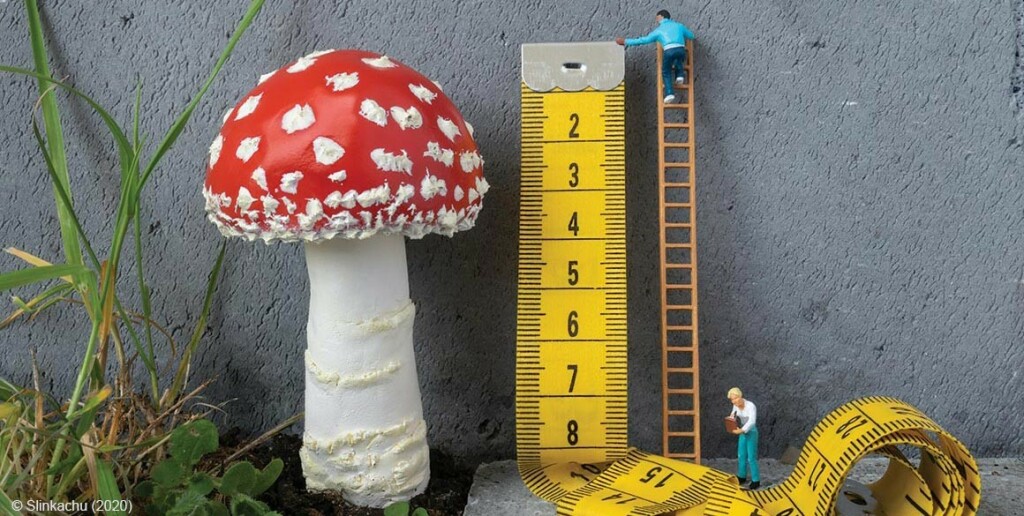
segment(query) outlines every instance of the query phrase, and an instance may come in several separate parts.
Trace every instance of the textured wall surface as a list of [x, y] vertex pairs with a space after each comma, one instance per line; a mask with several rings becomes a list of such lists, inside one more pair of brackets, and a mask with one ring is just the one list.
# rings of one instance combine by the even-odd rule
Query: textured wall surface
[[[666, 6], [697, 33], [698, 171], [702, 370], [706, 456], [733, 455], [734, 441], [719, 431], [719, 416], [727, 413], [726, 389], [736, 383], [761, 407], [763, 452], [772, 455], [801, 440], [824, 412], [855, 396], [886, 393], [917, 405], [983, 455], [1023, 454], [1024, 336], [1024, 121], [1020, 48], [1024, 2], [931, 1], [686, 1]], [[407, 244], [413, 298], [418, 304], [415, 339], [431, 443], [470, 462], [514, 455], [513, 389], [518, 189], [518, 46], [524, 42], [601, 40], [647, 33], [660, 3], [607, 1], [269, 1], [152, 182], [142, 210], [147, 224], [145, 251], [157, 314], [181, 340], [187, 339], [199, 308], [205, 278], [222, 238], [203, 217], [201, 191], [205, 154], [225, 109], [253, 86], [258, 76], [314, 49], [354, 47], [386, 52], [439, 81], [475, 128], [492, 188], [476, 228], [451, 240], [435, 236]], [[144, 83], [144, 132], [152, 139], [162, 134], [205, 76], [245, 7], [244, 2], [145, 2], [141, 0], [42, 1], [54, 69], [128, 122], [135, 79]], [[301, 409], [307, 284], [301, 246], [233, 241], [193, 378], [217, 377], [207, 400], [227, 403], [226, 423], [258, 432]], [[627, 52], [632, 444], [653, 450], [660, 448], [656, 172], [654, 50], [649, 47]], [[52, 195], [29, 129], [35, 83], [5, 74], [0, 82], [0, 243], [61, 260]], [[78, 308], [58, 308], [0, 333], [0, 376], [27, 383], [32, 348], [46, 372], [46, 387], [65, 398], [88, 331]], [[105, 248], [117, 184], [112, 144], [99, 120], [80, 102], [63, 100], [77, 204], [96, 245]], [[21, 2], [0, 3], [0, 63], [31, 66]], [[4, 254], [0, 271], [22, 266]]]

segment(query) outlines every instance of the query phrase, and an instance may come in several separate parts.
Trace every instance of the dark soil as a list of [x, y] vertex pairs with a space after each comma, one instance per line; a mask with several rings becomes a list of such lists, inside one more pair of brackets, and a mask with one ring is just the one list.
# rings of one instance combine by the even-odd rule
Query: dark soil
[[[284, 469], [281, 476], [272, 488], [258, 498], [281, 514], [289, 516], [376, 516], [383, 515], [383, 510], [358, 507], [348, 504], [338, 494], [306, 492], [299, 455], [301, 440], [300, 436], [279, 434], [266, 443], [254, 449], [245, 459], [262, 468], [274, 458], [281, 458], [284, 462]], [[432, 449], [430, 454], [431, 476], [426, 492], [411, 501], [412, 508], [423, 507], [432, 516], [457, 516], [462, 514], [473, 479], [473, 469], [459, 466], [448, 454]], [[236, 432], [229, 432], [222, 437], [222, 445], [227, 448], [241, 443]]]

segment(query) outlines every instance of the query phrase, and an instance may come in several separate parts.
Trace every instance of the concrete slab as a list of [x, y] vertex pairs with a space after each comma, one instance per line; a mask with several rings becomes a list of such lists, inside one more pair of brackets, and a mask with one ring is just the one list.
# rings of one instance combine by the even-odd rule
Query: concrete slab
[[[508, 460], [481, 465], [477, 470], [469, 496], [464, 516], [554, 516], [556, 512], [553, 505], [543, 501], [530, 493], [521, 480], [515, 462]], [[1005, 458], [1001, 459], [980, 459], [979, 463], [982, 479], [982, 500], [979, 513], [986, 516], [1021, 516], [1024, 512], [1019, 502], [1024, 490], [1024, 458]], [[861, 461], [855, 466], [850, 478], [863, 483], [869, 483], [879, 478], [886, 469], [887, 460], [883, 458], [869, 458]], [[786, 465], [775, 459], [761, 459], [762, 486], [772, 485], [784, 481], [792, 470], [792, 465]], [[713, 459], [704, 461], [704, 465], [725, 471], [735, 471], [737, 461], [733, 459]]]

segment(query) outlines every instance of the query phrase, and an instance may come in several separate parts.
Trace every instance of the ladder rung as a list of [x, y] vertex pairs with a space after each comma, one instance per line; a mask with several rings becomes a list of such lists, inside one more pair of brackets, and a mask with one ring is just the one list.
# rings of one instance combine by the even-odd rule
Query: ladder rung
[[695, 347], [690, 346], [665, 346], [665, 350], [669, 352], [693, 352]]
[[667, 368], [667, 372], [672, 373], [691, 373], [693, 372], [693, 368]]
[[686, 284], [668, 284], [664, 287], [669, 290], [675, 289], [677, 290], [684, 289], [693, 289], [692, 285]]
[[671, 388], [665, 390], [670, 394], [693, 394], [694, 390], [692, 389]]
[[667, 182], [662, 185], [666, 188], [687, 188], [691, 187], [691, 183], [686, 182], [678, 183], [671, 183]]
[[667, 148], [687, 148], [689, 147], [689, 143], [674, 143], [664, 142], [663, 145]]
[[667, 305], [665, 306], [666, 310], [692, 310], [694, 306], [690, 305]]
[[666, 228], [691, 228], [693, 224], [687, 223], [672, 223], [666, 222], [665, 225]]
[[679, 416], [694, 415], [696, 411], [690, 410], [669, 410], [668, 413], [669, 416]]
[[693, 453], [668, 453], [663, 455], [668, 458], [679, 459], [695, 459], [696, 455]]
[[665, 266], [668, 269], [688, 269], [693, 267], [693, 264], [678, 264], [666, 263]]
[[665, 327], [666, 331], [692, 331], [694, 326], [679, 325], [669, 325]]
[[668, 208], [688, 208], [692, 206], [690, 203], [677, 203], [667, 202], [663, 205]]
[[688, 128], [690, 124], [686, 123], [669, 123], [667, 122], [663, 124], [665, 128], [670, 128], [674, 129], [679, 128]]
[[689, 163], [681, 162], [668, 162], [664, 163], [664, 168], [689, 168]]
[[690, 431], [688, 432], [667, 432], [666, 436], [667, 435], [670, 437], [692, 437], [694, 436], [694, 432]]
[[686, 243], [666, 243], [665, 246], [667, 248], [692, 248], [692, 244]]
[[685, 104], [679, 103], [681, 104], [664, 104], [663, 107], [667, 109], [688, 109], [689, 107], [689, 103]]

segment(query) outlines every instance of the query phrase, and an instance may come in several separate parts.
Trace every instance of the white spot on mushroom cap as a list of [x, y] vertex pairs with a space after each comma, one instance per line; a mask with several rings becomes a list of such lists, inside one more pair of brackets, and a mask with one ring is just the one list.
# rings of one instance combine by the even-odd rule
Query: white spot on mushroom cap
[[266, 174], [265, 170], [259, 167], [252, 172], [251, 179], [257, 183], [257, 185], [265, 191], [269, 191], [266, 178]]
[[447, 166], [452, 166], [454, 159], [454, 154], [453, 150], [441, 148], [437, 142], [428, 142], [427, 145], [428, 149], [424, 154], [424, 156], [430, 157], [436, 161], [443, 163]]
[[310, 230], [322, 218], [324, 214], [321, 203], [318, 199], [313, 198], [307, 200], [305, 211], [304, 213], [300, 213], [297, 217], [300, 227], [305, 230]]
[[473, 202], [479, 198], [479, 194], [477, 190], [474, 188], [470, 188], [468, 196], [469, 202]]
[[414, 107], [409, 107], [408, 109], [404, 109], [399, 106], [393, 106], [390, 110], [392, 116], [397, 123], [398, 123], [402, 130], [409, 128], [416, 129], [422, 126], [423, 119], [419, 111]]
[[331, 174], [327, 177], [333, 182], [341, 183], [347, 178], [347, 174], [346, 170], [341, 170]]
[[254, 200], [255, 200], [248, 189], [244, 187], [240, 187], [237, 196], [236, 201], [236, 205], [239, 211], [244, 211], [248, 210]]
[[437, 119], [437, 123], [438, 127], [450, 140], [454, 142], [456, 136], [461, 135], [461, 132], [456, 124], [450, 120], [439, 116]]
[[442, 234], [446, 234], [449, 236], [454, 233], [454, 230], [458, 222], [458, 215], [454, 210], [450, 210], [445, 207], [443, 207], [439, 210], [437, 219], [439, 224], [443, 229]]
[[483, 165], [483, 160], [475, 150], [470, 152], [464, 152], [460, 154], [460, 165], [464, 172], [469, 173]]
[[338, 230], [345, 229], [356, 223], [356, 219], [347, 211], [342, 211], [330, 217], [330, 228]]
[[235, 118], [236, 121], [244, 118], [254, 112], [260, 102], [262, 95], [262, 93], [258, 95], [248, 97], [239, 108]]
[[346, 73], [342, 72], [334, 75], [325, 77], [328, 86], [332, 87], [333, 91], [338, 92], [351, 88], [358, 84], [359, 80], [358, 73], [355, 72], [351, 73]]
[[304, 105], [296, 105], [283, 115], [281, 125], [284, 130], [289, 134], [305, 129], [311, 126], [316, 121], [312, 108], [308, 104]]
[[261, 138], [259, 137], [251, 137], [247, 138], [244, 138], [240, 143], [234, 155], [244, 162], [248, 162], [251, 158], [258, 150]]
[[368, 120], [382, 127], [386, 126], [387, 122], [387, 113], [384, 108], [380, 106], [377, 102], [371, 99], [364, 99], [361, 104], [359, 114]]
[[461, 201], [464, 197], [465, 193], [461, 186], [456, 186], [453, 193], [453, 197], [455, 201]]
[[233, 108], [229, 108], [225, 113], [223, 116], [222, 123], [226, 123], [233, 111]]
[[444, 196], [447, 195], [447, 189], [445, 181], [428, 173], [421, 182], [420, 194], [424, 199], [429, 200], [436, 195]]
[[280, 185], [280, 190], [289, 193], [293, 194], [297, 193], [298, 182], [303, 178], [303, 172], [297, 171], [283, 174]]
[[383, 148], [378, 148], [371, 151], [370, 156], [377, 166], [379, 170], [387, 172], [402, 172], [411, 175], [412, 162], [404, 149], [401, 155], [396, 155], [392, 153], [385, 152]]
[[476, 189], [479, 193], [482, 196], [488, 192], [490, 187], [489, 183], [487, 182], [485, 178], [481, 176], [476, 178]]
[[219, 159], [219, 157], [223, 147], [223, 135], [218, 134], [212, 143], [209, 149], [209, 166], [213, 167]]
[[363, 207], [365, 208], [384, 203], [390, 198], [390, 187], [386, 184], [369, 189], [360, 193], [356, 198], [357, 202]]
[[285, 70], [289, 73], [296, 73], [305, 70], [311, 66], [315, 63], [316, 59], [306, 56], [301, 57], [293, 64]]
[[296, 210], [297, 206], [292, 200], [286, 197], [282, 197], [281, 200], [285, 205], [286, 209], [289, 214], [293, 214]]
[[431, 81], [438, 89], [439, 90], [443, 92], [443, 88], [439, 82], [433, 80]]
[[343, 194], [339, 191], [333, 191], [324, 199], [324, 204], [331, 208], [337, 208], [341, 205]]
[[427, 88], [421, 85], [417, 84], [409, 84], [409, 89], [418, 99], [430, 105], [437, 96], [438, 95]]
[[403, 204], [413, 197], [415, 193], [415, 186], [408, 184], [402, 184], [396, 192], [394, 202], [397, 206]]
[[354, 190], [350, 190], [342, 196], [340, 203], [344, 208], [349, 209], [353, 208], [356, 203], [357, 192]]
[[[389, 215], [393, 217], [401, 205], [405, 203], [414, 196], [416, 190], [414, 186], [410, 184], [402, 183], [395, 192], [394, 196], [392, 201], [386, 209]], [[407, 217], [403, 217], [403, 222]]]
[[396, 67], [398, 65], [391, 61], [385, 54], [377, 58], [363, 58], [362, 61], [367, 64], [374, 67], [383, 69]]
[[263, 203], [264, 211], [268, 216], [274, 213], [277, 209], [279, 205], [279, 201], [272, 196], [268, 194], [260, 197], [260, 201]]
[[470, 137], [474, 137], [475, 133], [475, 131], [473, 127], [469, 122], [464, 120], [465, 121], [463, 121], [468, 131]]
[[277, 71], [278, 70], [275, 70], [268, 73], [264, 74], [261, 75], [258, 81], [258, 84], [261, 84], [273, 76]]
[[318, 163], [325, 165], [331, 165], [338, 161], [345, 153], [344, 148], [332, 139], [320, 136], [314, 139], [313, 146], [315, 156]]

